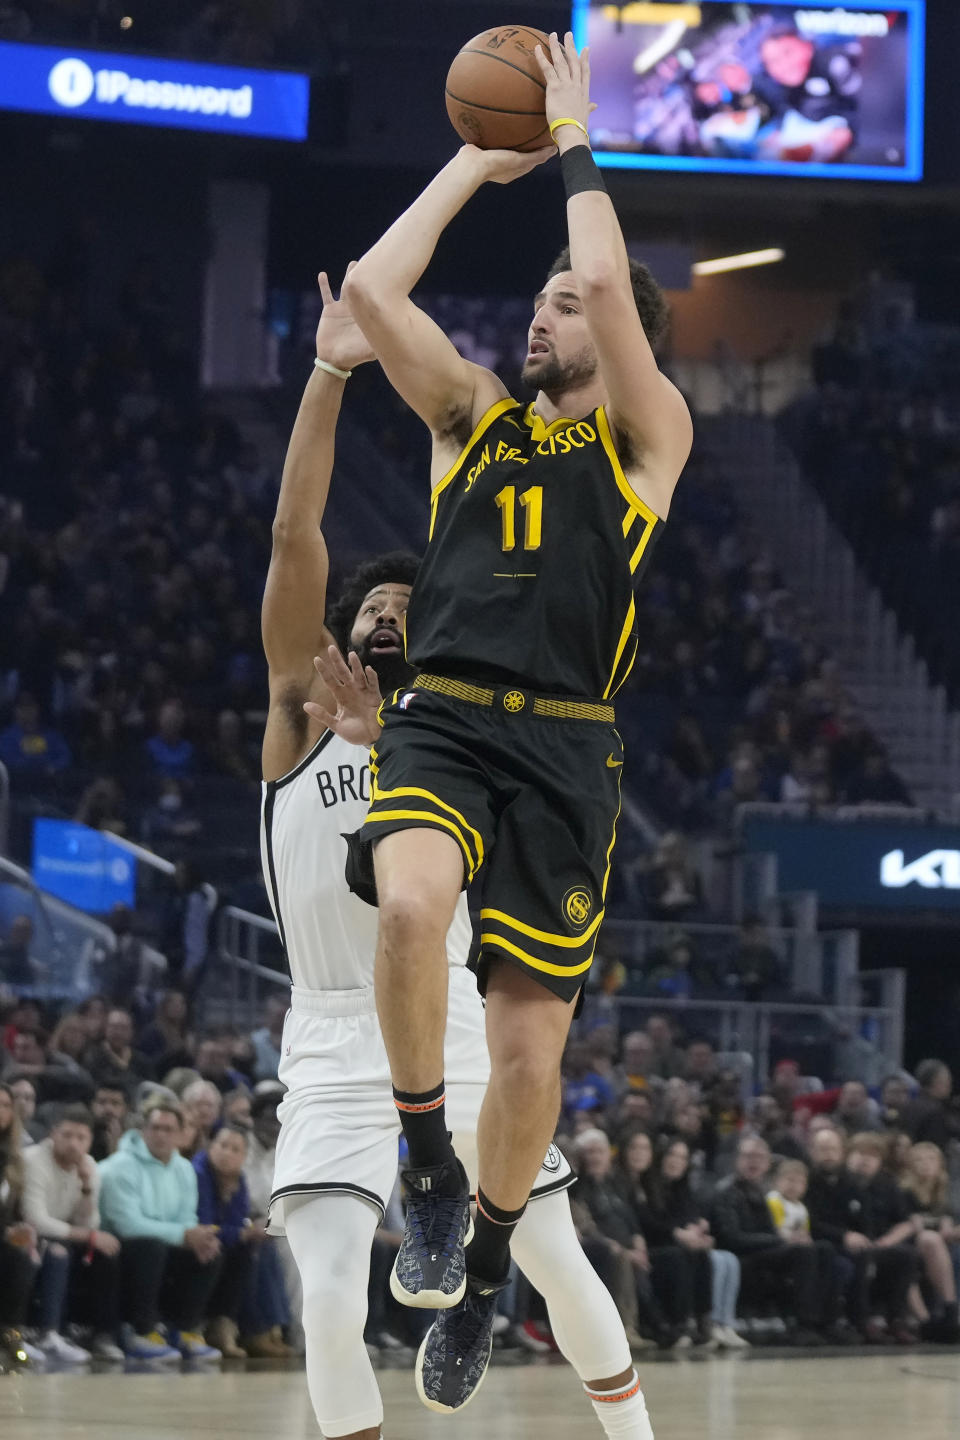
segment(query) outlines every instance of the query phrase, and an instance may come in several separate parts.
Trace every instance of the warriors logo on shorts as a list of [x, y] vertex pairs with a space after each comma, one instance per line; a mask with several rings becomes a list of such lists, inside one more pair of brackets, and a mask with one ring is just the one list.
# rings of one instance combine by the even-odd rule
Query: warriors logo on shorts
[[562, 904], [563, 914], [569, 925], [575, 930], [580, 930], [586, 925], [590, 918], [593, 907], [592, 896], [583, 888], [574, 887], [565, 894]]

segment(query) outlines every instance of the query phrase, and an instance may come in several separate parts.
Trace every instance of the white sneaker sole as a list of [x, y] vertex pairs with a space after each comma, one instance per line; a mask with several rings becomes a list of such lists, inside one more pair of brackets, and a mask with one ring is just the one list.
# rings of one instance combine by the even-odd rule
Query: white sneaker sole
[[[410, 1292], [404, 1288], [398, 1276], [395, 1262], [390, 1277], [390, 1290], [393, 1297], [398, 1303], [408, 1308], [439, 1310], [450, 1309], [460, 1303], [466, 1292], [466, 1275], [456, 1291], [449, 1293], [437, 1290], [424, 1290], [417, 1292]], [[474, 1232], [474, 1225], [471, 1217], [464, 1239], [464, 1248], [471, 1242]]]
[[429, 1410], [443, 1414], [458, 1414], [471, 1403], [479, 1391], [489, 1370], [492, 1351], [492, 1339], [486, 1367], [483, 1374], [471, 1393], [461, 1406], [447, 1406], [428, 1397], [424, 1391], [422, 1375], [424, 1357], [428, 1340], [433, 1327], [432, 1326], [420, 1347], [415, 1364], [415, 1385], [418, 1397], [423, 1405]]

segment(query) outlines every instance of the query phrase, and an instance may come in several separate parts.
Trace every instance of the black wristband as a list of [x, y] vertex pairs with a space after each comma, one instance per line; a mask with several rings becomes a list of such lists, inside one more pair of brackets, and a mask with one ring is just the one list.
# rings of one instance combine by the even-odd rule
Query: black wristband
[[574, 145], [560, 155], [562, 175], [568, 200], [577, 193], [588, 191], [599, 191], [607, 193], [605, 184], [588, 145]]

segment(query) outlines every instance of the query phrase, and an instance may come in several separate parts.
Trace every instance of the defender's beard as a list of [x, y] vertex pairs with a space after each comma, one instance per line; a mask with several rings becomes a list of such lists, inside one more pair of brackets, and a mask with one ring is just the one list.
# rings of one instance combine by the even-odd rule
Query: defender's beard
[[521, 375], [523, 382], [549, 395], [560, 394], [577, 388], [591, 381], [597, 372], [598, 364], [595, 348], [589, 343], [564, 361], [560, 361], [553, 352], [542, 362], [528, 360], [524, 365]]
[[386, 697], [396, 690], [409, 685], [416, 673], [416, 669], [406, 659], [402, 645], [395, 650], [377, 651], [371, 647], [369, 640], [365, 640], [359, 647], [354, 647], [363, 666], [371, 666], [377, 674], [381, 694]]

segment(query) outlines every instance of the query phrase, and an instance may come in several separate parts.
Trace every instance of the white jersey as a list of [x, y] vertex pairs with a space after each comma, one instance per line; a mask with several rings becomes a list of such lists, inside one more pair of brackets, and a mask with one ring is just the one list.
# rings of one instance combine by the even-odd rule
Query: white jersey
[[[379, 912], [349, 891], [345, 878], [347, 846], [343, 836], [359, 830], [366, 816], [370, 799], [369, 750], [349, 743], [331, 731], [326, 731], [299, 765], [280, 779], [262, 783], [261, 857], [269, 898], [286, 954], [294, 987], [311, 991], [353, 990], [372, 987]], [[467, 964], [472, 935], [465, 894], [461, 894], [447, 938], [448, 963], [461, 967]]]

